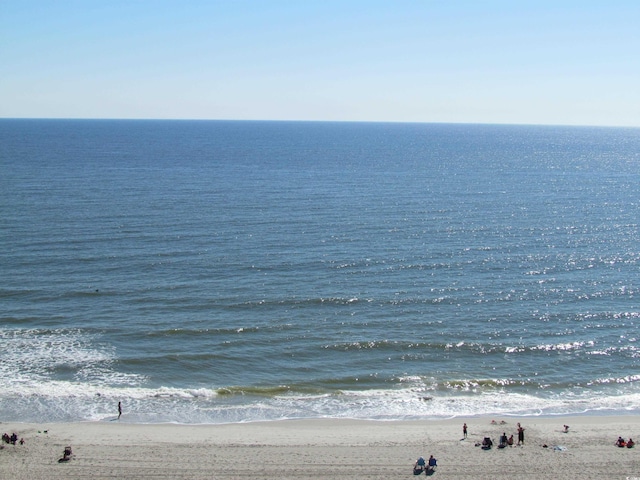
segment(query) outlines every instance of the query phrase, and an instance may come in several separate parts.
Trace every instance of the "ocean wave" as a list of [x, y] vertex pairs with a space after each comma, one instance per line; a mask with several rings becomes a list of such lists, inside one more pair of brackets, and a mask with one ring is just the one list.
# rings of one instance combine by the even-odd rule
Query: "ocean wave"
[[403, 388], [324, 391], [301, 391], [289, 386], [253, 387], [202, 388], [180, 389], [164, 387], [156, 389], [134, 388], [96, 388], [85, 385], [56, 382], [18, 394], [2, 395], [4, 421], [44, 422], [92, 420], [97, 421], [115, 420], [116, 404], [121, 401], [126, 411], [121, 421], [133, 423], [163, 423], [167, 422], [212, 424], [278, 420], [296, 418], [341, 418], [387, 420], [428, 419], [483, 416], [511, 416], [515, 417], [587, 414], [591, 412], [618, 414], [630, 413], [640, 408], [640, 391], [635, 384], [616, 383], [614, 388], [603, 384], [594, 389], [570, 389], [565, 391], [530, 393], [509, 392], [503, 388], [508, 386], [499, 381], [488, 381], [479, 391], [462, 389], [431, 390], [413, 378]]
[[493, 342], [459, 341], [455, 343], [445, 342], [436, 342], [421, 340], [384, 340], [368, 340], [332, 343], [323, 345], [322, 349], [342, 351], [374, 349], [384, 351], [442, 352], [455, 352], [487, 356], [492, 355], [530, 355], [538, 353], [559, 352], [573, 352], [578, 351], [593, 355], [598, 354], [613, 355], [627, 352], [636, 355], [638, 350], [636, 346], [632, 345], [609, 346], [603, 351], [595, 341], [579, 341], [532, 345], [520, 343], [514, 344], [508, 344], [504, 342]]
[[0, 392], [12, 392], [29, 390], [35, 386], [55, 384], [57, 379], [70, 380], [92, 384], [133, 385], [144, 381], [144, 376], [117, 371], [114, 367], [116, 357], [114, 347], [100, 343], [97, 335], [82, 329], [33, 329], [0, 329], [0, 338], [3, 342], [3, 348], [0, 352]]

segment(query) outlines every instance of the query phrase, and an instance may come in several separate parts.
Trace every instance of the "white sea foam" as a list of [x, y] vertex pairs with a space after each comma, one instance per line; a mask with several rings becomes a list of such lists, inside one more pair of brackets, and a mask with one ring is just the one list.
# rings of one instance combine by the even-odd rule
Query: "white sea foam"
[[[396, 387], [358, 390], [346, 389], [333, 392], [302, 393], [286, 388], [274, 390], [275, 394], [249, 387], [247, 394], [236, 388], [221, 396], [216, 388], [143, 387], [147, 379], [141, 376], [122, 373], [112, 368], [115, 358], [114, 350], [100, 343], [97, 337], [77, 329], [47, 331], [33, 330], [1, 330], [0, 335], [6, 348], [0, 353], [0, 392], [5, 401], [4, 418], [27, 421], [103, 420], [112, 418], [115, 403], [121, 400], [126, 404], [126, 421], [141, 422], [219, 423], [297, 418], [417, 419], [468, 416], [513, 416], [579, 414], [590, 412], [622, 412], [640, 409], [639, 375], [596, 379], [591, 386], [596, 390], [573, 390], [562, 392], [521, 393], [504, 390], [512, 383], [506, 379], [446, 382], [414, 375], [400, 376]], [[543, 350], [564, 350], [578, 347], [575, 343], [541, 346]]]
[[67, 382], [50, 382], [40, 385], [26, 385], [22, 392], [5, 398], [5, 418], [16, 418], [25, 421], [101, 420], [112, 418], [116, 402], [122, 399], [126, 412], [123, 421], [139, 422], [218, 423], [271, 420], [287, 418], [348, 418], [381, 420], [447, 418], [465, 416], [521, 416], [583, 414], [588, 412], [617, 413], [640, 409], [640, 393], [634, 388], [598, 395], [588, 392], [541, 396], [500, 391], [462, 394], [433, 392], [415, 385], [401, 389], [382, 389], [355, 391], [345, 390], [333, 393], [317, 394], [303, 394], [295, 393], [272, 396], [248, 395], [219, 395], [216, 391], [207, 389], [151, 388], [107, 388]]
[[[114, 349], [106, 345], [99, 344], [95, 336], [86, 333], [78, 329], [66, 329], [48, 330], [29, 329], [27, 330], [0, 330], [3, 347], [0, 351], [0, 391], [7, 395], [40, 395], [44, 391], [59, 391], [76, 395], [85, 390], [92, 390], [109, 385], [136, 385], [145, 380], [143, 376], [116, 371], [112, 366], [116, 358]], [[61, 381], [65, 376], [70, 378]]]

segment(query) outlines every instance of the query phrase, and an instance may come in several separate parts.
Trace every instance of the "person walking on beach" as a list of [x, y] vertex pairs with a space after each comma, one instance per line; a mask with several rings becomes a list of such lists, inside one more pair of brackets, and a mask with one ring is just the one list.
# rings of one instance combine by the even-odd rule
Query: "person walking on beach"
[[118, 403], [118, 420], [119, 420], [122, 414], [122, 406], [120, 400]]
[[517, 424], [518, 440], [518, 445], [522, 444], [523, 446], [524, 442], [524, 429], [521, 425], [520, 423]]
[[467, 439], [467, 425], [468, 424], [464, 423], [463, 428], [463, 438]]

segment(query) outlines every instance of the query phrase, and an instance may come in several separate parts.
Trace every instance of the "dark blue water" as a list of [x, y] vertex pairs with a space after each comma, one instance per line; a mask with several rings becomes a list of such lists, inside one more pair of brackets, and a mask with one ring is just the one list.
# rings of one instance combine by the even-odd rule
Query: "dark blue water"
[[501, 414], [514, 415], [636, 411], [640, 406], [638, 330], [640, 271], [640, 129], [465, 125], [267, 122], [31, 120], [0, 120], [0, 342], [0, 416], [3, 420], [50, 421], [111, 418], [120, 399], [125, 407], [124, 420], [135, 422], [229, 422], [298, 417], [411, 418]]

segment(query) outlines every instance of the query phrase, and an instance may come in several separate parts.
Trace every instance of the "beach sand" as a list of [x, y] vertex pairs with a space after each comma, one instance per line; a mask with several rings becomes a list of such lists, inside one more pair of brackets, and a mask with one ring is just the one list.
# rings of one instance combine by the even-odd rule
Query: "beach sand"
[[[614, 444], [618, 436], [640, 438], [640, 422], [637, 416], [598, 417], [592, 416], [545, 418], [494, 418], [461, 418], [439, 421], [408, 421], [300, 420], [224, 425], [149, 425], [127, 424], [125, 415], [121, 421], [56, 424], [24, 424], [0, 423], [2, 433], [15, 433], [26, 440], [24, 445], [5, 445], [0, 451], [0, 478], [17, 480], [54, 479], [283, 479], [315, 478], [351, 479], [363, 476], [369, 479], [414, 478], [411, 468], [418, 457], [433, 455], [439, 462], [433, 478], [444, 479], [466, 478], [495, 480], [524, 478], [547, 479], [567, 478], [586, 479], [640, 479], [640, 448], [618, 448]], [[525, 429], [525, 445], [485, 451], [475, 445], [488, 435], [497, 443], [503, 431], [517, 439], [516, 426], [518, 421]], [[66, 446], [72, 446], [73, 455], [68, 462], [58, 463]], [[462, 424], [468, 424], [468, 439], [462, 439]], [[562, 432], [564, 423], [570, 426], [569, 433]]]

